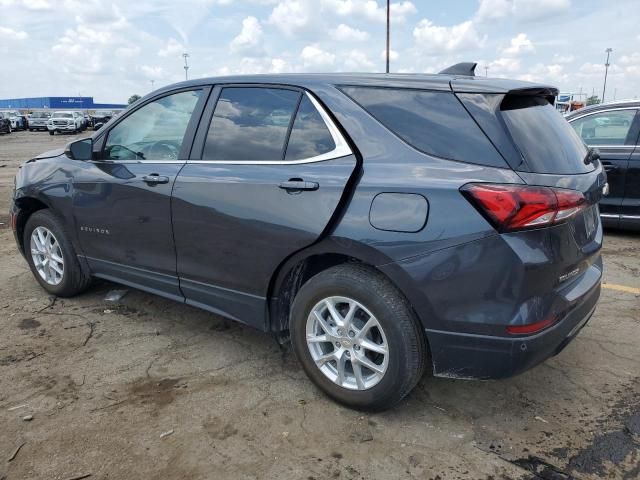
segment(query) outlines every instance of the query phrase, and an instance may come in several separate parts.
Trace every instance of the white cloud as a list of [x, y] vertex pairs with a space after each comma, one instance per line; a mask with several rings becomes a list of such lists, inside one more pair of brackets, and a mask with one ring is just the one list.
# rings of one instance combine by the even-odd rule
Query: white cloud
[[165, 46], [158, 51], [158, 55], [161, 57], [176, 57], [180, 55], [185, 52], [185, 47], [179, 42], [174, 38], [170, 38], [167, 42]]
[[503, 50], [503, 54], [509, 56], [516, 56], [525, 53], [529, 53], [534, 51], [535, 49], [532, 43], [524, 33], [519, 33], [517, 36], [512, 38], [510, 42], [510, 46], [504, 49]]
[[[390, 60], [397, 60], [399, 57], [399, 53], [396, 51], [392, 49], [390, 49], [389, 54]], [[381, 51], [380, 56], [381, 59], [386, 60], [386, 49], [385, 49]]]
[[230, 48], [235, 52], [243, 52], [253, 54], [261, 54], [263, 53], [261, 48], [257, 48], [261, 39], [263, 31], [259, 21], [256, 17], [250, 16], [244, 19], [242, 23], [242, 28], [240, 34], [231, 41]]
[[323, 50], [315, 45], [311, 45], [304, 47], [300, 55], [303, 65], [306, 70], [320, 70], [330, 68], [334, 65], [336, 56], [332, 53]]
[[374, 70], [376, 66], [368, 57], [363, 51], [353, 49], [344, 56], [344, 65], [346, 70], [351, 71], [357, 71], [361, 72]]
[[486, 40], [486, 36], [481, 36], [476, 29], [473, 21], [466, 21], [450, 27], [436, 25], [426, 18], [419, 22], [413, 31], [413, 35], [419, 49], [424, 51], [433, 53], [442, 52], [450, 53], [473, 49], [482, 47]]
[[365, 31], [359, 30], [351, 27], [345, 24], [341, 24], [330, 32], [333, 38], [340, 41], [363, 41], [369, 39], [370, 35]]
[[159, 80], [164, 79], [167, 75], [166, 71], [161, 66], [156, 66], [142, 65], [140, 68], [141, 71], [146, 78], [150, 80]]
[[52, 8], [51, 2], [48, 0], [23, 0], [22, 4], [27, 8], [31, 10], [48, 10]]
[[521, 21], [534, 21], [560, 14], [568, 11], [571, 5], [571, 0], [481, 0], [475, 17], [477, 21], [485, 22], [505, 17], [512, 16]]
[[573, 55], [563, 55], [555, 54], [554, 53], [553, 58], [554, 63], [563, 64], [571, 63], [575, 60], [575, 56]]
[[292, 35], [297, 31], [306, 27], [312, 17], [311, 5], [307, 1], [301, 0], [284, 0], [273, 9], [268, 19], [268, 23], [272, 24], [287, 35]]
[[521, 61], [516, 58], [499, 58], [487, 64], [491, 73], [492, 77], [510, 76], [507, 74], [512, 74], [519, 71], [521, 68]]
[[8, 27], [4, 27], [0, 26], [0, 38], [7, 40], [23, 40], [29, 37], [28, 36], [27, 32], [20, 30], [15, 30]]

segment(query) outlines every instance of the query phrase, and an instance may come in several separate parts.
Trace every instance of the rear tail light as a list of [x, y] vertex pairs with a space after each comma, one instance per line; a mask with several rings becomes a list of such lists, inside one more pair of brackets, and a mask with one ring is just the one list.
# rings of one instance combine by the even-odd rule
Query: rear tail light
[[468, 184], [461, 188], [462, 192], [499, 232], [506, 232], [546, 226], [561, 223], [570, 218], [586, 207], [586, 199], [580, 191], [548, 187], [505, 184]]
[[506, 327], [507, 333], [515, 335], [523, 335], [528, 334], [530, 335], [541, 331], [549, 327], [555, 323], [558, 317], [552, 317], [534, 323], [521, 325], [510, 325]]

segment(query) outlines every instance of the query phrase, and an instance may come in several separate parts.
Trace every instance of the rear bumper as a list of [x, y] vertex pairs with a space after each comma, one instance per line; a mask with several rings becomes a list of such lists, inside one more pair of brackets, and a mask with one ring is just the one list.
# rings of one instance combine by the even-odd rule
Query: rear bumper
[[541, 363], [563, 350], [575, 337], [591, 318], [600, 295], [601, 285], [601, 271], [592, 265], [593, 275], [597, 275], [597, 281], [575, 301], [573, 308], [562, 318], [549, 328], [535, 335], [510, 338], [430, 330], [426, 330], [431, 350], [435, 376], [455, 378], [493, 379], [509, 377], [523, 372]]

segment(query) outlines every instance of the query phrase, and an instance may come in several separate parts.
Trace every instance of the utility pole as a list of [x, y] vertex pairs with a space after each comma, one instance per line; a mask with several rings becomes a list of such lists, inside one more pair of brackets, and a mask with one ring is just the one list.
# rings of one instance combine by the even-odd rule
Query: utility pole
[[603, 89], [602, 98], [602, 103], [604, 103], [605, 98], [606, 86], [608, 70], [610, 63], [609, 64], [610, 53], [612, 52], [612, 48], [607, 48], [605, 51], [607, 54], [605, 66], [605, 72]]
[[484, 67], [485, 71], [485, 77], [488, 77], [488, 72], [489, 66], [486, 66]]
[[387, 0], [386, 21], [386, 73], [389, 73], [390, 69], [390, 0]]
[[153, 93], [154, 89], [154, 82], [156, 82], [152, 79], [151, 81], [150, 79], [151, 86], [151, 90]]
[[184, 64], [185, 76], [185, 80], [188, 80], [188, 71], [189, 67], [188, 62], [189, 54], [186, 52], [181, 55], [184, 57], [185, 66]]

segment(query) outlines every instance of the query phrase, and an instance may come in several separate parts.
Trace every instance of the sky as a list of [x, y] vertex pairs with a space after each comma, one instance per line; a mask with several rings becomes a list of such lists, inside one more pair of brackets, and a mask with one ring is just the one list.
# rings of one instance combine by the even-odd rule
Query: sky
[[[131, 94], [144, 95], [153, 89], [185, 79], [183, 52], [189, 52], [190, 78], [242, 73], [385, 71], [385, 0], [0, 0], [0, 98], [51, 96], [93, 96], [96, 102], [125, 102]], [[460, 61], [478, 61], [476, 74], [548, 83], [557, 86], [563, 92], [602, 94], [606, 48], [612, 48], [606, 100], [640, 97], [640, 4], [635, 0], [399, 0], [391, 2], [391, 71], [399, 73], [433, 73]]]

